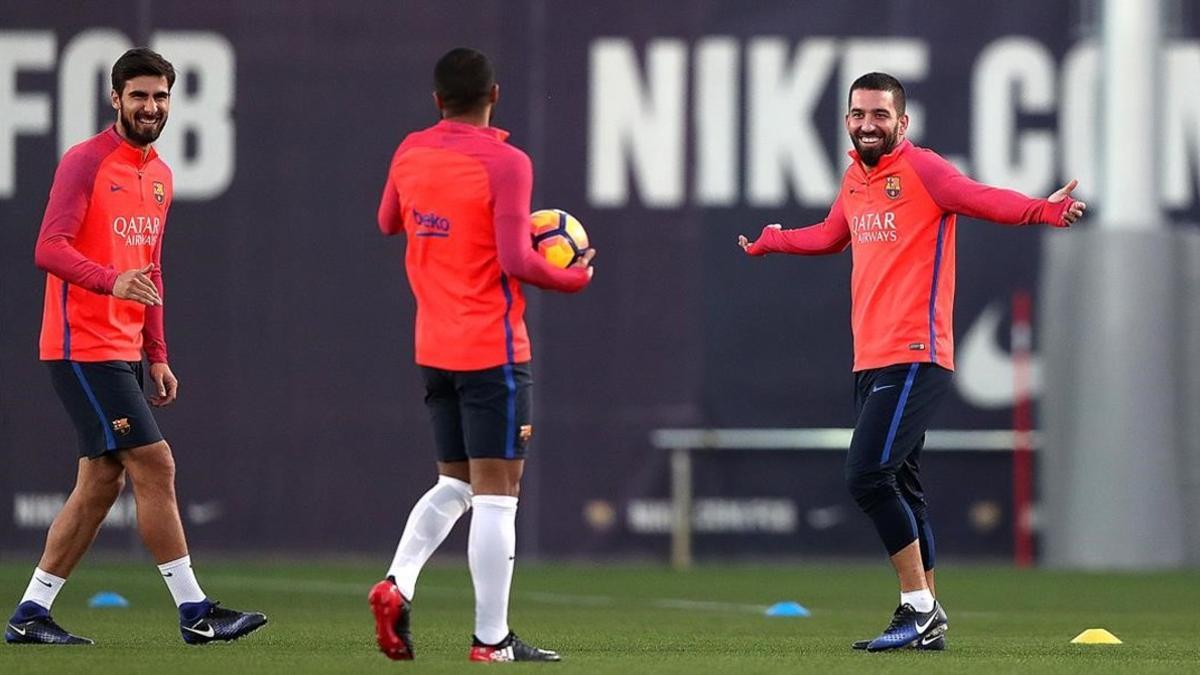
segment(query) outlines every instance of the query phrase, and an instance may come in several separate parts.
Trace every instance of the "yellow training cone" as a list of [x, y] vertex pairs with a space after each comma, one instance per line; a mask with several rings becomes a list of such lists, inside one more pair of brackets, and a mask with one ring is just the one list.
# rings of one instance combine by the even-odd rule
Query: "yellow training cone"
[[1091, 628], [1083, 631], [1070, 642], [1073, 644], [1122, 644], [1122, 641], [1110, 632], [1102, 628]]

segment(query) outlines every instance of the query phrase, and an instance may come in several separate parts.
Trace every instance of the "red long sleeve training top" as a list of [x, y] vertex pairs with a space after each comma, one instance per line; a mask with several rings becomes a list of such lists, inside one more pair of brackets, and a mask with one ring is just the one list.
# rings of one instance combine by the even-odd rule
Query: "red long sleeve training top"
[[172, 173], [151, 146], [147, 153], [123, 140], [113, 127], [69, 149], [57, 168], [35, 250], [36, 265], [47, 273], [40, 347], [40, 359], [91, 362], [114, 360], [140, 361], [143, 348], [150, 363], [166, 363], [167, 357], [162, 306], [148, 307], [135, 301], [119, 299], [111, 295], [116, 278], [122, 272], [155, 263], [150, 276], [161, 297], [165, 298], [161, 270], [162, 237], [173, 194]]
[[532, 249], [529, 217], [532, 188], [532, 164], [524, 152], [506, 143], [507, 131], [444, 120], [434, 126], [408, 135], [395, 152], [378, 212], [378, 225], [385, 235], [407, 234], [406, 272], [417, 303], [415, 354], [418, 364], [450, 370], [476, 370], [531, 360], [531, 349], [523, 316], [525, 303], [520, 281], [553, 290], [575, 292], [586, 286], [590, 278], [585, 268], [556, 269]]
[[1066, 227], [1064, 216], [1073, 200], [1054, 203], [974, 182], [933, 151], [915, 146], [906, 139], [871, 168], [864, 166], [855, 150], [849, 153], [853, 161], [845, 173], [839, 193], [825, 221], [808, 227], [786, 230], [767, 227], [748, 251], [752, 256], [775, 252], [803, 255], [831, 254], [852, 247], [853, 267], [851, 282], [855, 372], [902, 363], [929, 362], [954, 370], [954, 353], [952, 316], [955, 281], [956, 214], [1010, 225], [1043, 224]]

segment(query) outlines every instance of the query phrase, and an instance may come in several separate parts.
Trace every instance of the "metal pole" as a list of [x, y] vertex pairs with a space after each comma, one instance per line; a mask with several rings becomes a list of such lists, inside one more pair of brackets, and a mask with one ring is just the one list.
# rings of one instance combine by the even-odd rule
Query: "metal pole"
[[692, 497], [691, 457], [689, 448], [674, 448], [671, 452], [671, 493], [673, 510], [672, 543], [671, 559], [673, 568], [681, 571], [690, 568], [692, 561], [691, 537]]
[[1099, 228], [1147, 230], [1165, 228], [1159, 205], [1157, 162], [1161, 145], [1157, 123], [1162, 99], [1158, 75], [1161, 71], [1161, 22], [1162, 10], [1160, 0], [1104, 0], [1102, 20], [1102, 141], [1099, 146], [1102, 160]]
[[1032, 566], [1034, 560], [1032, 507], [1033, 501], [1032, 415], [1030, 394], [1032, 338], [1030, 293], [1022, 290], [1015, 293], [1013, 297], [1011, 340], [1014, 364], [1013, 455], [1013, 508], [1014, 562], [1017, 567], [1026, 568]]

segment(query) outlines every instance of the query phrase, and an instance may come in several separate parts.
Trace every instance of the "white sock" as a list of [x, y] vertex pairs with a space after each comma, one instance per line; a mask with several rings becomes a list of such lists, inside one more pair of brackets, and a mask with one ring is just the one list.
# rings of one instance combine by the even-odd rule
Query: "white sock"
[[399, 589], [406, 599], [412, 600], [417, 579], [424, 565], [450, 532], [454, 524], [471, 506], [471, 489], [469, 484], [460, 480], [442, 475], [434, 486], [421, 497], [411, 511], [387, 575], [394, 578]]
[[927, 589], [920, 589], [922, 590], [901, 593], [900, 604], [909, 604], [917, 611], [923, 613], [929, 612], [933, 609], [935, 600], [931, 592]]
[[191, 566], [190, 555], [159, 565], [158, 568], [177, 606], [187, 603], [193, 603], [205, 600], [206, 596], [199, 586]]
[[485, 644], [497, 644], [509, 634], [507, 618], [509, 597], [514, 564], [516, 535], [515, 522], [518, 501], [516, 497], [493, 495], [475, 495], [472, 500], [474, 511], [471, 523], [468, 548], [469, 565], [475, 591], [476, 605], [475, 636]]
[[65, 583], [65, 579], [46, 572], [39, 567], [36, 567], [25, 593], [21, 599], [21, 603], [32, 601], [50, 611], [57, 595]]

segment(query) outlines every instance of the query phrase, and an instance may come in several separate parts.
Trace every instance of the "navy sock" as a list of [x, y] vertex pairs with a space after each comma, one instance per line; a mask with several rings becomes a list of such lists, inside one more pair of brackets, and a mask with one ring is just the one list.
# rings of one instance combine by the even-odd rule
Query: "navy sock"
[[185, 623], [193, 623], [203, 617], [211, 607], [212, 603], [206, 599], [204, 601], [192, 603], [184, 603], [179, 606], [181, 621]]
[[18, 605], [10, 620], [12, 622], [22, 622], [30, 620], [34, 618], [48, 616], [49, 612], [46, 608], [35, 602], [31, 601], [27, 601]]

